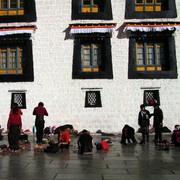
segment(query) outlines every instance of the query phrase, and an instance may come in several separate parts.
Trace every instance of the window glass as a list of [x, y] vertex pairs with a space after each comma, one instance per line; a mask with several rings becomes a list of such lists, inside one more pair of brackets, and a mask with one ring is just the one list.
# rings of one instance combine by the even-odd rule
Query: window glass
[[10, 8], [17, 8], [17, 0], [10, 0]]
[[[136, 59], [137, 71], [161, 71], [162, 69], [162, 65], [164, 60], [164, 54], [165, 52], [163, 43], [150, 43], [145, 41], [142, 43], [137, 42], [136, 45]], [[141, 67], [143, 66], [144, 68]]]
[[[22, 49], [18, 47], [16, 48], [9, 47], [5, 49], [3, 48], [0, 49], [0, 74], [22, 74], [22, 68], [21, 70], [22, 64], [21, 66], [22, 59], [21, 61], [22, 55]], [[12, 71], [13, 68], [16, 71]], [[3, 70], [4, 68], [5, 70], [5, 71]]]
[[82, 44], [81, 55], [82, 67], [82, 71], [85, 72], [95, 72], [99, 71], [98, 61], [99, 63], [101, 60], [101, 46], [98, 44], [93, 44], [85, 45], [87, 44]]

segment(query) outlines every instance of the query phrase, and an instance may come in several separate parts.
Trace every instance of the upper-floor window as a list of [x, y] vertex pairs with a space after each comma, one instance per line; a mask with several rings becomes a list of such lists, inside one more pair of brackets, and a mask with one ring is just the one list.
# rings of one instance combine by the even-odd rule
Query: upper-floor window
[[177, 17], [176, 6], [175, 0], [126, 0], [126, 5], [125, 18], [128, 19], [142, 19], [163, 18], [175, 18]]
[[156, 34], [152, 32], [150, 33], [138, 33], [137, 31], [137, 34], [130, 37], [129, 44], [129, 64], [128, 77], [131, 79], [165, 79], [169, 78], [170, 79], [177, 78], [177, 69], [176, 58], [175, 47], [174, 38], [170, 32], [158, 33], [156, 31]]
[[101, 59], [101, 48], [102, 50], [101, 44], [96, 43], [92, 43], [86, 44], [86, 43], [81, 45], [81, 54], [82, 72], [98, 72], [100, 71]]
[[137, 40], [136, 43], [136, 70], [139, 71], [161, 71], [165, 69], [165, 54], [166, 50], [165, 43], [163, 42], [157, 41], [159, 42], [149, 42], [142, 40]]
[[163, 0], [135, 0], [135, 11], [138, 12], [151, 12], [162, 11], [166, 9], [166, 2]]
[[4, 47], [0, 48], [0, 74], [22, 74], [22, 47], [16, 46], [12, 47], [14, 46], [6, 46], [8, 47]]
[[72, 0], [72, 20], [81, 19], [97, 19], [112, 20], [112, 15], [111, 0]]
[[0, 3], [0, 16], [4, 16], [6, 15], [10, 16], [19, 15], [24, 15], [24, 0], [1, 0]]
[[1, 36], [0, 39], [0, 82], [20, 82], [25, 81], [23, 82], [29, 81], [33, 81], [34, 79], [33, 72], [33, 68], [32, 47], [32, 42], [30, 39], [31, 35], [29, 34], [19, 34], [15, 35], [11, 35]]
[[100, 34], [98, 33], [94, 33], [92, 34], [79, 34], [75, 35], [74, 45], [73, 66], [73, 73], [72, 78], [75, 79], [111, 79], [113, 78], [112, 67], [111, 46], [110, 41], [110, 37], [109, 33]]
[[81, 3], [81, 12], [86, 13], [94, 12], [92, 13], [98, 13], [99, 10], [98, 5], [98, 0], [82, 0]]
[[35, 1], [36, 0], [0, 0], [0, 21], [1, 23], [12, 22], [32, 22], [36, 21]]

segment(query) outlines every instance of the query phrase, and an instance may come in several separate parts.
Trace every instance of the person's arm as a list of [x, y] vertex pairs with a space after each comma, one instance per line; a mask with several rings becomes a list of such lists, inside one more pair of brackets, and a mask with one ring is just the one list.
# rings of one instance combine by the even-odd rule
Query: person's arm
[[9, 131], [11, 119], [11, 117], [9, 116], [7, 124], [7, 130]]
[[23, 113], [21, 109], [19, 109], [19, 114], [22, 115], [23, 115]]
[[138, 120], [138, 125], [141, 126], [141, 116], [140, 118], [141, 115], [139, 111]]
[[45, 107], [44, 110], [44, 115], [47, 116], [48, 116], [48, 113]]
[[33, 115], [36, 115], [36, 108], [34, 108], [33, 113]]

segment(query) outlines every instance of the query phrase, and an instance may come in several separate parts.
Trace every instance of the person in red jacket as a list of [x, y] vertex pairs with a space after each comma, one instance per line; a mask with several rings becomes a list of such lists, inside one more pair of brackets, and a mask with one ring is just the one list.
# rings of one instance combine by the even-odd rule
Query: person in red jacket
[[21, 116], [18, 112], [18, 106], [17, 108], [16, 106], [12, 108], [12, 113], [10, 113], [7, 125], [8, 135], [9, 149], [12, 151], [18, 151], [19, 149], [19, 138], [22, 128], [22, 123]]
[[13, 108], [17, 107], [18, 109], [18, 113], [19, 115], [23, 115], [23, 113], [21, 109], [19, 108], [17, 103], [13, 103], [12, 107], [10, 111], [9, 116], [13, 113]]
[[45, 123], [44, 116], [48, 116], [48, 113], [45, 107], [44, 108], [44, 104], [43, 102], [39, 102], [38, 106], [34, 108], [33, 112], [34, 113], [32, 114], [36, 116], [35, 120], [36, 132], [37, 142], [38, 144], [42, 144], [43, 134], [44, 125]]
[[60, 148], [61, 149], [65, 148], [68, 149], [69, 149], [70, 137], [68, 132], [64, 130], [61, 130], [59, 136], [58, 145]]

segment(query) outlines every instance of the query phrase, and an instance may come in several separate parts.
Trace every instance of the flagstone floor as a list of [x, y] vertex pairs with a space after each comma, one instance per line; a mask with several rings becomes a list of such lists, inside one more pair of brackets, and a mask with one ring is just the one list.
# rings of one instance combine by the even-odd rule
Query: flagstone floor
[[[34, 152], [33, 148], [35, 144], [34, 136], [33, 135], [29, 137], [31, 144], [30, 150], [25, 150], [19, 153], [15, 153], [0, 155], [0, 179], [3, 180], [70, 180], [158, 180], [180, 180], [180, 148], [171, 146], [169, 151], [159, 150], [157, 149], [152, 141], [154, 135], [151, 135], [151, 142], [144, 145], [129, 145], [125, 146], [120, 144], [120, 136], [115, 136], [111, 137], [113, 144], [108, 151], [104, 151], [96, 150], [95, 145], [93, 151], [93, 155], [79, 155], [77, 152], [77, 137], [71, 137], [71, 145], [69, 150], [64, 150], [58, 153], [52, 154], [41, 152]], [[94, 142], [101, 140], [102, 136], [98, 135], [93, 135]], [[171, 134], [162, 135], [164, 139], [170, 140]], [[0, 141], [0, 144], [7, 143], [6, 136], [3, 141]], [[140, 134], [136, 135], [138, 141], [140, 141]]]

